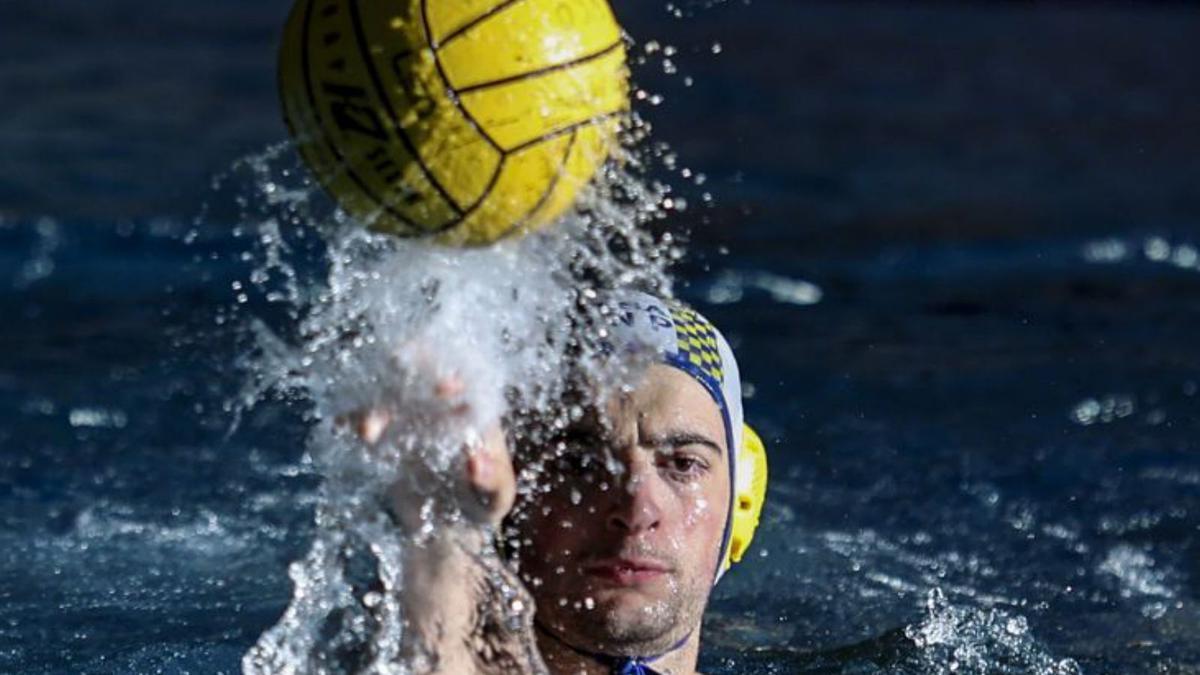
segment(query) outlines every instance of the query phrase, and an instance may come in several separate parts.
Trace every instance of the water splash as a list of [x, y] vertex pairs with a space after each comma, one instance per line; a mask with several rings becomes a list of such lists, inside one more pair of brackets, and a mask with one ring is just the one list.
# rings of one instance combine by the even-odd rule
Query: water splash
[[[241, 161], [216, 187], [237, 193], [247, 274], [231, 283], [233, 303], [223, 319], [245, 327], [251, 347], [241, 365], [246, 375], [244, 389], [226, 406], [236, 419], [266, 398], [277, 398], [302, 408], [312, 428], [303, 461], [323, 477], [316, 509], [317, 531], [308, 553], [290, 566], [294, 594], [283, 616], [244, 657], [242, 667], [248, 673], [408, 673], [436, 661], [405, 623], [406, 551], [440, 533], [475, 529], [455, 493], [465, 447], [511, 410], [556, 411], [573, 376], [601, 385], [594, 396], [630, 383], [637, 365], [614, 360], [600, 347], [615, 313], [605, 300], [607, 290], [630, 287], [670, 294], [666, 267], [682, 254], [670, 234], [653, 235], [644, 227], [673, 207], [665, 187], [640, 179], [641, 159], [610, 165], [576, 212], [548, 231], [478, 249], [457, 249], [370, 233], [352, 224], [288, 166], [289, 154], [279, 147]], [[395, 432], [369, 447], [347, 432], [339, 421], [367, 409], [386, 411]], [[517, 593], [502, 572], [486, 533], [475, 559], [500, 599]], [[418, 526], [405, 527], [388, 506], [398, 485], [417, 500]], [[520, 601], [497, 603], [498, 621], [517, 622], [530, 608]], [[452, 376], [468, 385], [450, 400], [434, 395], [438, 384]], [[553, 413], [551, 425], [565, 426], [574, 409]]]
[[[635, 111], [622, 131], [619, 155], [580, 197], [577, 210], [547, 231], [480, 249], [453, 249], [366, 233], [322, 197], [284, 145], [242, 161], [215, 187], [235, 191], [241, 225], [235, 232], [250, 244], [243, 257], [253, 268], [231, 285], [235, 303], [221, 320], [249, 326], [251, 352], [242, 365], [247, 384], [228, 408], [236, 419], [265, 398], [276, 397], [302, 407], [312, 425], [305, 461], [324, 478], [317, 506], [317, 535], [307, 555], [289, 568], [295, 591], [283, 618], [244, 656], [243, 669], [250, 673], [305, 672], [402, 673], [421, 670], [438, 658], [419, 645], [404, 618], [406, 551], [429, 541], [434, 533], [472, 528], [454, 489], [462, 470], [462, 450], [509, 411], [539, 411], [551, 433], [582, 414], [582, 406], [562, 406], [563, 394], [585, 380], [587, 394], [598, 399], [633, 382], [641, 365], [612, 358], [602, 346], [616, 313], [606, 299], [609, 290], [633, 287], [669, 297], [672, 289], [665, 269], [683, 254], [673, 235], [647, 228], [688, 207], [687, 199], [649, 175], [665, 173], [702, 186], [705, 176], [682, 166], [667, 144], [650, 142], [651, 125]], [[517, 623], [530, 608], [517, 601], [485, 534], [475, 558], [497, 596], [499, 621]], [[366, 409], [384, 411], [396, 432], [370, 448], [346, 432], [338, 422]], [[420, 523], [405, 523], [388, 509], [398, 485], [414, 499]], [[662, 72], [678, 76], [674, 46], [656, 49], [647, 44], [647, 54], [660, 52]], [[450, 377], [468, 385], [450, 401], [433, 394]], [[635, 105], [659, 105], [663, 96], [633, 86]], [[275, 321], [263, 306], [283, 311]]]
[[1178, 596], [1169, 583], [1169, 573], [1157, 567], [1156, 561], [1146, 552], [1128, 545], [1122, 544], [1111, 549], [1098, 567], [1098, 572], [1116, 579], [1121, 597], [1127, 599], [1147, 600], [1141, 607], [1142, 614], [1147, 618], [1158, 619], [1165, 615], [1169, 602]]
[[1074, 675], [1083, 672], [1073, 659], [1058, 659], [1050, 655], [1031, 637], [1028, 624], [1024, 617], [995, 609], [984, 610], [951, 605], [938, 588], [928, 593], [925, 605], [925, 618], [905, 628], [904, 635], [917, 646], [920, 651], [905, 665], [923, 673], [987, 674]]

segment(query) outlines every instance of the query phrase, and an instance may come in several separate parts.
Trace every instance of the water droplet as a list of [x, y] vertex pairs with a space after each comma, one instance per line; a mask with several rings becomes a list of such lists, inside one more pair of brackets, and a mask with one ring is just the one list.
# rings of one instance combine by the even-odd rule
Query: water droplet
[[1016, 636], [1024, 635], [1028, 630], [1028, 625], [1026, 619], [1021, 616], [1017, 616], [1008, 619], [1005, 624], [1005, 630], [1009, 635]]

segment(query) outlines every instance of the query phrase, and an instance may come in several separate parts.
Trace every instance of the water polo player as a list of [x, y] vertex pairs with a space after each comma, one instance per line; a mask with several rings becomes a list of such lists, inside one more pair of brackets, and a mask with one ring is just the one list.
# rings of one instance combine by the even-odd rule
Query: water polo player
[[[687, 307], [632, 292], [619, 301], [612, 348], [652, 357], [637, 386], [596, 405], [537, 449], [515, 442], [520, 479], [533, 484], [518, 497], [518, 479], [499, 423], [467, 452], [465, 485], [476, 495], [463, 498], [483, 505], [473, 512], [480, 522], [504, 529], [509, 569], [487, 569], [471, 535], [436, 535], [414, 550], [407, 565], [405, 610], [428, 655], [431, 672], [694, 673], [698, 657], [700, 624], [712, 587], [733, 562], [739, 561], [755, 531], [765, 491], [766, 460], [761, 441], [743, 422], [737, 365], [726, 341], [707, 320]], [[376, 443], [387, 430], [388, 420], [375, 413], [362, 417], [357, 430], [366, 441]], [[495, 617], [520, 615], [531, 601], [534, 615], [506, 624]], [[438, 394], [453, 397], [463, 383], [443, 381]], [[396, 495], [396, 509], [408, 509], [404, 495]]]

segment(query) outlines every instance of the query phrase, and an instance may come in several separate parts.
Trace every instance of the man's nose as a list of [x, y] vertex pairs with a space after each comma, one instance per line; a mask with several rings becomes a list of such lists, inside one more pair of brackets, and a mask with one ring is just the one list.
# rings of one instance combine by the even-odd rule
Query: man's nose
[[661, 513], [659, 500], [655, 489], [653, 467], [646, 461], [631, 460], [626, 462], [624, 470], [617, 478], [613, 496], [613, 501], [607, 520], [607, 525], [611, 530], [627, 534], [636, 534], [655, 529], [660, 525]]

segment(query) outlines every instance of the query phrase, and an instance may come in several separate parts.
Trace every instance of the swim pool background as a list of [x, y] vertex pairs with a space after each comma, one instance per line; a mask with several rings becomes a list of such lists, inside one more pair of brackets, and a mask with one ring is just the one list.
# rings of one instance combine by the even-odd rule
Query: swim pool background
[[[733, 337], [753, 393], [748, 414], [772, 441], [773, 477], [766, 525], [748, 563], [719, 590], [708, 634], [710, 669], [729, 658], [795, 672], [814, 663], [805, 653], [832, 649], [923, 620], [926, 591], [939, 586], [954, 607], [996, 607], [1027, 618], [1030, 633], [1055, 657], [1074, 657], [1088, 673], [1195, 673], [1200, 666], [1200, 460], [1197, 456], [1200, 306], [1200, 45], [1200, 12], [1189, 5], [815, 3], [757, 0], [720, 4], [675, 20], [657, 3], [615, 5], [633, 35], [678, 46], [680, 75], [660, 78], [657, 58], [640, 75], [666, 102], [648, 113], [684, 163], [710, 179], [689, 193], [694, 238], [681, 289]], [[234, 207], [207, 185], [236, 158], [283, 139], [273, 80], [274, 40], [288, 3], [89, 3], [67, 0], [52, 5], [0, 4], [0, 261], [0, 342], [0, 672], [229, 672], [290, 594], [285, 565], [305, 547], [314, 478], [296, 465], [304, 434], [295, 411], [276, 405], [257, 409], [231, 439], [221, 405], [240, 384], [230, 365], [245, 347], [213, 318], [230, 305], [246, 241], [231, 236]], [[857, 667], [849, 657], [832, 657], [834, 670]], [[700, 207], [705, 189], [717, 197], [713, 209]]]

